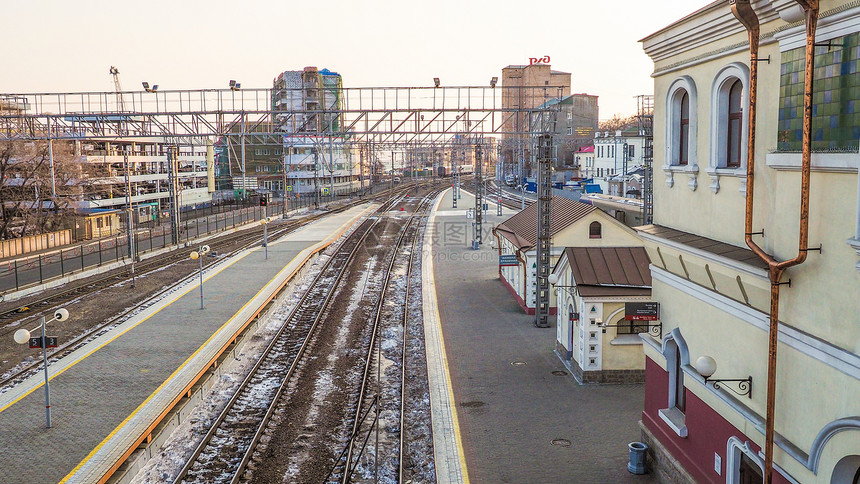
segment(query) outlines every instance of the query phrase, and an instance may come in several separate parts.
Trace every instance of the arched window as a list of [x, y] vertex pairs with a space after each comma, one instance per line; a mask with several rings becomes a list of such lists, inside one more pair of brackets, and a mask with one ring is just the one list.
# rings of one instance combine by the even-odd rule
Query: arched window
[[737, 79], [730, 86], [728, 98], [728, 103], [726, 167], [740, 167], [741, 161], [742, 124], [743, 114], [742, 104], [743, 92], [743, 85], [741, 81]]
[[688, 432], [685, 421], [686, 402], [684, 384], [684, 369], [689, 363], [689, 353], [686, 343], [681, 335], [680, 330], [676, 328], [668, 335], [664, 336], [661, 352], [666, 360], [666, 365], [668, 376], [668, 408], [658, 410], [660, 416], [679, 437], [686, 439]]
[[726, 66], [717, 74], [712, 85], [711, 104], [711, 121], [713, 127], [710, 131], [710, 157], [709, 170], [712, 176], [716, 176], [719, 169], [728, 169], [737, 174], [742, 175], [740, 168], [746, 165], [749, 117], [747, 112], [749, 73], [748, 67], [740, 63], [733, 63]]
[[[670, 86], [667, 92], [666, 105], [666, 145], [664, 169], [668, 171], [681, 171], [695, 173], [697, 169], [697, 92], [695, 82], [688, 76], [682, 76], [674, 81]], [[677, 170], [672, 170], [671, 167], [677, 167]]]
[[602, 228], [600, 222], [595, 221], [590, 224], [589, 229], [589, 238], [602, 238]]
[[681, 354], [680, 349], [676, 344], [674, 349], [675, 353], [674, 370], [672, 373], [674, 373], [674, 406], [682, 412], [686, 411], [685, 403], [684, 382], [684, 375], [681, 366]]
[[689, 111], [689, 97], [688, 92], [684, 91], [681, 98], [680, 105], [680, 115], [678, 121], [679, 142], [677, 146], [678, 154], [678, 165], [685, 166], [688, 164], [689, 156], [689, 120], [690, 116]]

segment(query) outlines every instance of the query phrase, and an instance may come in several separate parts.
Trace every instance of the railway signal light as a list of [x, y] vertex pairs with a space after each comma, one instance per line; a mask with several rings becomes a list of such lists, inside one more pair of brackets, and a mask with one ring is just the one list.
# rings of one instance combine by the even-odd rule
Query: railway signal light
[[266, 207], [267, 205], [267, 197], [263, 196], [260, 199], [260, 206], [262, 207]]

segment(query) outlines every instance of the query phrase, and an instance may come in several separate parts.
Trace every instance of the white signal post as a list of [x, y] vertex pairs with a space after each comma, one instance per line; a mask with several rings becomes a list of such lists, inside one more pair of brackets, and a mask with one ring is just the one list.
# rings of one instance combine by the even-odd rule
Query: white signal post
[[264, 228], [263, 246], [265, 249], [265, 258], [267, 261], [268, 257], [268, 248], [267, 231], [267, 227], [270, 222], [271, 222], [271, 218], [267, 217], [260, 221]]
[[210, 247], [207, 245], [202, 245], [198, 251], [192, 251], [190, 254], [190, 259], [199, 261], [199, 275], [200, 297], [200, 310], [204, 309], [204, 303], [203, 280], [203, 266], [202, 262], [203, 260], [202, 256], [203, 256], [210, 252]]
[[[48, 320], [42, 315], [40, 321], [41, 333], [40, 344], [43, 354], [44, 376], [46, 414], [46, 428], [51, 428], [51, 409], [47, 357], [47, 350], [46, 323], [56, 321], [66, 321], [69, 317], [69, 313], [65, 308], [60, 308], [55, 311], [52, 319]], [[16, 331], [13, 337], [15, 342], [21, 344], [28, 343], [31, 339], [30, 330], [22, 328]]]

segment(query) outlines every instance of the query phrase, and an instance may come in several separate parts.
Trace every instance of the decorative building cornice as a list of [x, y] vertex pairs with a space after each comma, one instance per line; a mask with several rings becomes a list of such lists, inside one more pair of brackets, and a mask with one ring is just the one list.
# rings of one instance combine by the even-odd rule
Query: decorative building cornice
[[[649, 36], [641, 40], [645, 51], [655, 63], [702, 46], [710, 44], [730, 36], [745, 32], [744, 28], [732, 14], [727, 1], [717, 1]], [[779, 12], [773, 8], [770, 0], [753, 0], [753, 6], [758, 14], [761, 25], [779, 18]]]
[[[655, 63], [667, 59], [745, 31], [742, 25], [738, 22], [727, 8], [723, 9], [720, 1], [674, 24], [642, 40], [643, 48]], [[778, 19], [785, 23], [760, 35], [761, 46], [777, 41], [785, 31], [804, 26], [802, 14], [798, 19], [795, 0], [780, 0], [771, 2], [754, 2], [762, 25]], [[681, 67], [695, 65], [714, 58], [747, 50], [748, 41], [738, 42], [672, 63], [654, 70], [653, 77], [677, 70]], [[854, 0], [819, 14], [820, 27], [826, 25], [828, 17], [836, 17], [849, 10], [860, 7], [860, 0]], [[696, 19], [700, 20], [693, 24]]]

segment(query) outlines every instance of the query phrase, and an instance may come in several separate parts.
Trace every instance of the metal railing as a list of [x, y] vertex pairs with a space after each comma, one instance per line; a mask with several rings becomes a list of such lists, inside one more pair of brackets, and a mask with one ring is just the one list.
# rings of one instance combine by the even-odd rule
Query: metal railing
[[[42, 284], [48, 281], [129, 258], [127, 233], [119, 233], [110, 237], [60, 248], [55, 251], [0, 262], [0, 296], [15, 291]], [[181, 214], [185, 220], [180, 225], [179, 243], [184, 243], [205, 235], [227, 230], [262, 219], [264, 212], [258, 201], [247, 200], [239, 204], [216, 205], [194, 210], [185, 211]], [[172, 236], [170, 224], [162, 221], [152, 221], [137, 224], [134, 233], [135, 258], [141, 254], [165, 248], [171, 245]], [[316, 200], [313, 193], [287, 197], [287, 212], [307, 207], [314, 207]], [[269, 202], [265, 212], [268, 217], [279, 217], [285, 212], [283, 200]], [[359, 192], [319, 196], [319, 206], [359, 194]]]

